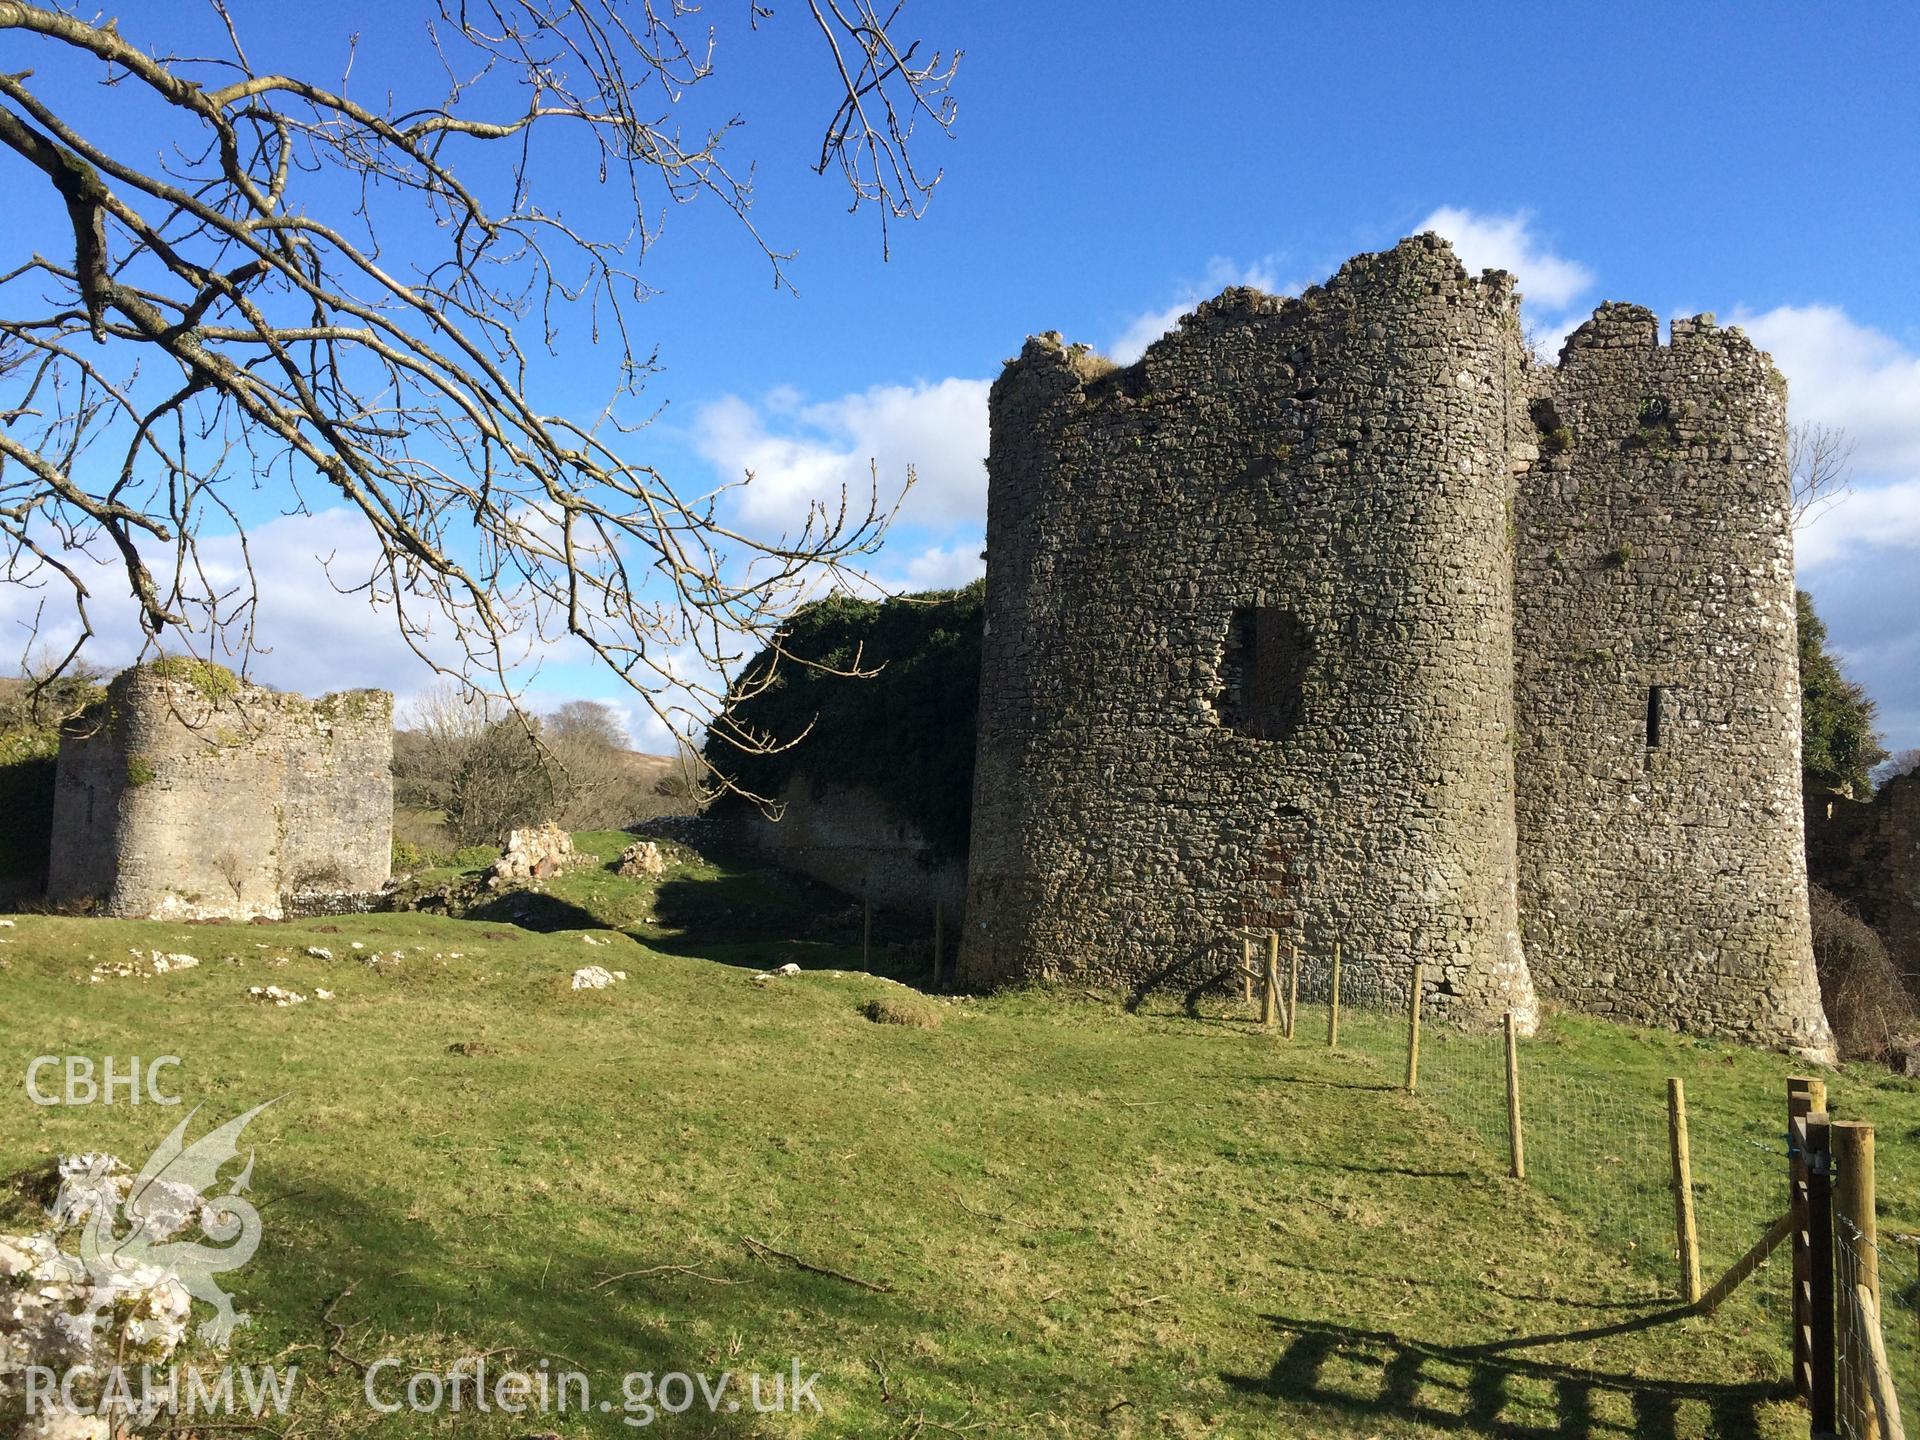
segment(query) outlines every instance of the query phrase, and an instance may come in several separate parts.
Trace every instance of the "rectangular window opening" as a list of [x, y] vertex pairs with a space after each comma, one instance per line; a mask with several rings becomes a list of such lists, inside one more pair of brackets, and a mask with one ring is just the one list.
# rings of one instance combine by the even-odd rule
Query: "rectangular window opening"
[[1656, 685], [1650, 687], [1648, 692], [1646, 714], [1646, 745], [1649, 750], [1661, 748], [1664, 711], [1665, 686]]
[[1284, 608], [1258, 605], [1236, 609], [1232, 616], [1224, 645], [1213, 702], [1216, 714], [1225, 726], [1243, 735], [1262, 740], [1284, 740], [1291, 736], [1303, 717], [1306, 679], [1314, 658], [1314, 640], [1300, 617]]

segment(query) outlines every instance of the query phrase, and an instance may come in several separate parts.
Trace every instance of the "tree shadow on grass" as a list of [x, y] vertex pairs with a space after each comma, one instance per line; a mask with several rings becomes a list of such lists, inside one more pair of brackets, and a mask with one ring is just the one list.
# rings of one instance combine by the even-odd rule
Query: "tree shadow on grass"
[[1588, 1343], [1645, 1331], [1691, 1316], [1690, 1309], [1669, 1307], [1601, 1325], [1477, 1344], [1445, 1345], [1382, 1331], [1270, 1315], [1264, 1318], [1286, 1342], [1266, 1376], [1223, 1375], [1226, 1384], [1243, 1393], [1264, 1395], [1287, 1406], [1329, 1410], [1360, 1428], [1397, 1423], [1440, 1432], [1518, 1440], [1586, 1440], [1607, 1435], [1673, 1440], [1682, 1434], [1759, 1435], [1762, 1405], [1792, 1396], [1787, 1381], [1734, 1384], [1665, 1380], [1532, 1358], [1520, 1352], [1549, 1345]]
[[[397, 1414], [383, 1420], [367, 1400], [366, 1367], [379, 1365], [370, 1383], [383, 1405], [402, 1400], [407, 1379], [418, 1370], [445, 1376], [458, 1362], [484, 1356], [490, 1383], [507, 1371], [585, 1374], [594, 1404], [587, 1409], [474, 1416], [471, 1388], [457, 1434], [506, 1438], [558, 1431], [571, 1436], [632, 1434], [623, 1382], [629, 1374], [736, 1370], [745, 1402], [748, 1371], [786, 1372], [791, 1357], [810, 1370], [829, 1353], [793, 1356], [788, 1339], [794, 1313], [834, 1316], [826, 1330], [861, 1332], [881, 1323], [901, 1329], [913, 1302], [897, 1293], [876, 1293], [778, 1261], [757, 1262], [746, 1248], [716, 1250], [654, 1234], [635, 1238], [631, 1251], [586, 1242], [557, 1227], [534, 1243], [508, 1248], [483, 1225], [425, 1226], [398, 1176], [373, 1177], [361, 1193], [344, 1192], [308, 1176], [262, 1206], [267, 1242], [231, 1288], [255, 1325], [241, 1332], [234, 1361], [245, 1364], [283, 1363], [290, 1352], [307, 1378], [291, 1415], [328, 1433], [341, 1422], [353, 1433], [411, 1434], [444, 1428], [446, 1417]], [[767, 1422], [745, 1404], [712, 1414], [701, 1404], [684, 1418], [690, 1434], [763, 1436]], [[746, 1340], [739, 1359], [716, 1358], [704, 1336], [717, 1327]], [[844, 1405], [851, 1397], [823, 1392], [822, 1403]]]
[[[861, 900], [751, 856], [721, 855], [707, 857], [716, 874], [675, 874], [660, 882], [653, 905], [659, 929], [635, 938], [663, 953], [759, 969], [793, 960], [808, 969], [831, 968], [877, 974], [918, 986], [930, 980], [931, 935], [928, 927], [909, 917], [876, 907], [868, 946]], [[949, 935], [947, 965], [954, 959]]]

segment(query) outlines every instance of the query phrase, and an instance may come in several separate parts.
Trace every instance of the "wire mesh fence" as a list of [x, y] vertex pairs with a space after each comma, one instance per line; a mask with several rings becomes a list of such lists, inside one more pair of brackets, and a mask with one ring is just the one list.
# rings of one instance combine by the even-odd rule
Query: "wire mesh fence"
[[[1786, 1095], [1757, 1096], [1702, 1065], [1694, 1075], [1650, 1078], [1644, 1071], [1572, 1068], [1547, 1040], [1448, 1025], [1424, 1010], [1415, 1034], [1412, 969], [1345, 959], [1338, 968], [1281, 954], [1269, 973], [1264, 943], [1249, 944], [1248, 1004], [1296, 1044], [1333, 1047], [1369, 1064], [1383, 1084], [1410, 1084], [1418, 1098], [1462, 1138], [1464, 1154], [1491, 1173], [1524, 1171], [1524, 1185], [1547, 1198], [1636, 1284], [1677, 1304], [1701, 1301], [1714, 1324], [1758, 1336], [1776, 1353], [1779, 1376], [1794, 1375], [1795, 1291]], [[1869, 1235], [1835, 1211], [1833, 1245], [1834, 1368], [1839, 1434], [1888, 1439], [1920, 1402], [1920, 1198], [1920, 1133], [1889, 1135], [1884, 1173], [1895, 1188], [1876, 1211], [1905, 1220], [1907, 1228]], [[1846, 1176], [1820, 1156], [1816, 1182], [1844, 1193]], [[1681, 1174], [1690, 1206], [1680, 1202]]]
[[[1414, 1092], [1452, 1127], [1474, 1141], [1479, 1162], [1492, 1172], [1521, 1170], [1528, 1185], [1553, 1199], [1590, 1240], [1629, 1267], [1650, 1292], [1672, 1279], [1673, 1219], [1671, 1191], [1666, 1183], [1668, 1131], [1662, 1106], [1597, 1078], [1573, 1077], [1530, 1064], [1526, 1039], [1516, 1039], [1514, 1058], [1519, 1104], [1516, 1128], [1505, 1032], [1471, 1032], [1429, 1023], [1423, 1024]], [[1342, 1044], [1373, 1057], [1390, 1076], [1404, 1072], [1411, 1018], [1357, 1008], [1342, 1018]]]
[[1915, 1316], [1908, 1296], [1915, 1278], [1911, 1261], [1896, 1253], [1890, 1254], [1847, 1216], [1835, 1216], [1833, 1244], [1835, 1432], [1850, 1440], [1887, 1440], [1904, 1433], [1900, 1423], [1915, 1392], [1915, 1352], [1912, 1344]]

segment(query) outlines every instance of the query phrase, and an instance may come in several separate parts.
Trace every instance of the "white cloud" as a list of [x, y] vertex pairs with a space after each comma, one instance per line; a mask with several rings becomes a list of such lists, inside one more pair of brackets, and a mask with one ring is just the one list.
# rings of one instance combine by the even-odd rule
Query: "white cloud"
[[873, 585], [888, 593], [909, 593], [954, 589], [967, 585], [985, 573], [984, 535], [976, 531], [947, 544], [930, 546], [908, 556], [902, 565], [895, 556], [887, 558], [894, 563], [876, 568], [871, 577]]
[[1553, 252], [1533, 231], [1531, 212], [1522, 211], [1500, 214], [1475, 212], [1461, 207], [1444, 206], [1432, 212], [1415, 227], [1416, 232], [1433, 231], [1445, 237], [1469, 272], [1499, 268], [1515, 275], [1523, 298], [1542, 312], [1564, 312], [1594, 284], [1595, 276], [1587, 266]]
[[[366, 577], [372, 567], [374, 544], [364, 521], [343, 508], [311, 515], [278, 517], [249, 531], [247, 553], [260, 590], [255, 626], [258, 643], [268, 651], [249, 660], [249, 675], [268, 684], [309, 693], [357, 687], [408, 688], [418, 686], [422, 665], [400, 638], [390, 606], [376, 609], [364, 595], [342, 595], [328, 579], [328, 560], [341, 586]], [[86, 658], [112, 671], [137, 659], [143, 642], [126, 577], [109, 546], [100, 545], [93, 556], [69, 551], [63, 558], [79, 572], [92, 593], [89, 605], [97, 635], [88, 644]], [[0, 586], [0, 632], [24, 644], [40, 597], [47, 600], [41, 643], [63, 651], [79, 635], [78, 625], [63, 608], [67, 596], [57, 581], [38, 592], [15, 585]], [[199, 555], [209, 583], [219, 591], [244, 586], [246, 565], [238, 535], [202, 535]], [[165, 557], [153, 554], [148, 560], [160, 574]]]
[[1269, 256], [1245, 266], [1222, 256], [1209, 260], [1202, 278], [1185, 282], [1177, 288], [1177, 297], [1171, 304], [1145, 311], [1130, 320], [1108, 345], [1106, 354], [1122, 365], [1133, 364], [1155, 340], [1172, 331], [1181, 317], [1230, 286], [1243, 286], [1276, 294], [1294, 294], [1300, 286], [1281, 281], [1276, 270], [1277, 257]]
[[1762, 312], [1737, 311], [1731, 318], [1770, 354], [1789, 381], [1793, 417], [1841, 427], [1858, 443], [1854, 463], [1862, 474], [1920, 474], [1920, 356], [1886, 334], [1853, 320], [1840, 308], [1827, 305], [1781, 306]]
[[753, 472], [753, 482], [733, 492], [728, 502], [742, 521], [755, 526], [791, 528], [804, 520], [810, 503], [820, 501], [837, 508], [843, 487], [851, 510], [864, 514], [876, 471], [883, 505], [898, 496], [910, 465], [917, 481], [902, 503], [898, 524], [932, 526], [981, 522], [985, 514], [988, 381], [953, 377], [934, 382], [881, 386], [823, 402], [807, 403], [789, 387], [771, 392], [757, 404], [731, 395], [700, 408], [694, 425], [697, 448], [725, 481]]
[[1730, 318], [1768, 351], [1789, 381], [1789, 411], [1793, 420], [1840, 427], [1853, 441], [1854, 492], [1807, 523], [1796, 535], [1796, 561], [1847, 670], [1879, 702], [1881, 723], [1895, 749], [1920, 743], [1920, 641], [1909, 618], [1920, 609], [1920, 354], [1833, 305], [1814, 304], [1734, 311]]
[[1811, 571], [1877, 550], [1901, 549], [1920, 552], [1920, 477], [1897, 481], [1857, 485], [1849, 496], [1810, 520], [1796, 533], [1796, 560], [1801, 569]]

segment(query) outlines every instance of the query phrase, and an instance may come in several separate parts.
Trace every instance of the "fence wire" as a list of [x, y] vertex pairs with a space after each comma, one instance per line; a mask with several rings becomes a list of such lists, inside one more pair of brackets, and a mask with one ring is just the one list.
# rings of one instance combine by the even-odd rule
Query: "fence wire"
[[[1569, 1074], [1563, 1065], [1541, 1066], [1525, 1037], [1516, 1043], [1522, 1161], [1527, 1185], [1547, 1197], [1597, 1246], [1619, 1262], [1622, 1275], [1651, 1294], [1676, 1293], [1678, 1265], [1665, 1093], [1637, 1090], [1632, 1080], [1601, 1074]], [[1512, 1157], [1505, 1031], [1465, 1030], [1423, 1019], [1416, 1094], [1451, 1126], [1474, 1139], [1483, 1162], [1497, 1173], [1509, 1169]], [[1409, 1026], [1407, 1012], [1346, 1003], [1344, 976], [1340, 1047], [1366, 1055], [1391, 1078], [1404, 1078]], [[1329, 1007], [1323, 992], [1301, 1003], [1298, 1024], [1303, 1038], [1324, 1043]], [[1696, 1150], [1695, 1185], [1718, 1164], [1724, 1147], [1710, 1141], [1711, 1167]], [[1752, 1162], [1734, 1155], [1745, 1172], [1764, 1168], [1765, 1158], [1755, 1151]], [[1728, 1165], [1729, 1187], [1747, 1182]], [[1746, 1224], [1745, 1216], [1728, 1222], [1730, 1236]], [[1361, 993], [1383, 993], [1387, 986], [1354, 986]], [[1778, 1204], [1760, 1223], [1756, 1235], [1780, 1212]], [[1727, 1258], [1729, 1264], [1749, 1242], [1743, 1241]], [[1776, 1167], [1773, 1188], [1785, 1193]]]
[[[1915, 1289], [1920, 1279], [1912, 1244], [1888, 1244], [1866, 1237], [1847, 1216], [1834, 1217], [1835, 1385], [1837, 1433], [1848, 1440], [1884, 1440], [1905, 1430], [1900, 1423], [1911, 1413], [1920, 1381], [1920, 1314], [1915, 1307]], [[1882, 1374], [1893, 1390], [1890, 1398], [1881, 1384]], [[1881, 1424], [1884, 1409], [1889, 1423]]]
[[[1570, 1072], [1563, 1054], [1548, 1063], [1535, 1040], [1521, 1036], [1515, 1044], [1525, 1185], [1547, 1198], [1653, 1297], [1683, 1298], [1670, 1116], [1665, 1080], [1640, 1073]], [[1920, 1192], [1920, 1136], [1888, 1134], [1882, 1150], [1880, 1214], [1909, 1228], [1883, 1227], [1876, 1244], [1836, 1217], [1834, 1275], [1840, 1433], [1884, 1439], [1860, 1357], [1870, 1353], [1853, 1287], [1878, 1271], [1878, 1327], [1899, 1414], [1920, 1414]], [[1788, 1207], [1785, 1091], [1777, 1099], [1778, 1121], [1756, 1122], [1753, 1097], [1736, 1092], [1724, 1078], [1703, 1068], [1687, 1082], [1687, 1140], [1701, 1289], [1708, 1292], [1776, 1230]], [[1425, 1013], [1422, 1024], [1416, 1095], [1470, 1143], [1469, 1153], [1492, 1173], [1504, 1173], [1511, 1162], [1507, 1044], [1503, 1030], [1461, 1030]], [[1343, 966], [1338, 1049], [1362, 1057], [1390, 1084], [1405, 1080], [1410, 1027], [1407, 1007], [1383, 998], [1407, 994], [1407, 971], [1349, 961]], [[1792, 1241], [1776, 1244], [1715, 1307], [1712, 1323], [1758, 1336], [1776, 1352], [1781, 1377], [1792, 1368]], [[1332, 1021], [1330, 972], [1311, 966], [1300, 974], [1294, 1043], [1326, 1046]], [[1282, 962], [1280, 1011], [1287, 1005], [1288, 967]]]

